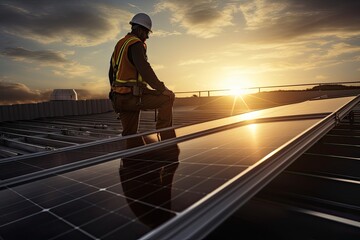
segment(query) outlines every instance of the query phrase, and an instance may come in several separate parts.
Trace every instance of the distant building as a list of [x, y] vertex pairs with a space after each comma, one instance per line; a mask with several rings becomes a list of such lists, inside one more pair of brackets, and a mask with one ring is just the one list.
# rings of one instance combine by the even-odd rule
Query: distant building
[[73, 89], [54, 89], [50, 97], [51, 102], [52, 101], [63, 100], [78, 100], [77, 94], [75, 90]]

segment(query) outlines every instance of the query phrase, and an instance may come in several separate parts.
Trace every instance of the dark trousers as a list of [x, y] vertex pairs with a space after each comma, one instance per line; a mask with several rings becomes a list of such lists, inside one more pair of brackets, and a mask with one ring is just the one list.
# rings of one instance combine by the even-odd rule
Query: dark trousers
[[122, 134], [124, 136], [133, 134], [137, 133], [138, 129], [140, 113], [141, 110], [157, 109], [158, 111], [156, 129], [166, 128], [172, 126], [172, 113], [173, 101], [167, 96], [158, 93], [154, 91], [150, 91], [143, 94], [140, 101], [138, 97], [128, 94], [123, 95], [117, 94], [114, 96], [113, 103], [115, 111], [119, 113], [123, 129]]

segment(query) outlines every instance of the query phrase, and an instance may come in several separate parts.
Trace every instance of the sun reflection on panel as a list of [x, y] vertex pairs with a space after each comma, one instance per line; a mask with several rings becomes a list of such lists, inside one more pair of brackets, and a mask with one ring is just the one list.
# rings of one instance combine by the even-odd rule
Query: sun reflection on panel
[[248, 126], [251, 132], [251, 133], [256, 134], [257, 130], [257, 124], [249, 124]]
[[261, 116], [261, 112], [257, 111], [254, 111], [246, 113], [236, 116], [238, 117], [238, 121], [254, 120], [255, 119]]
[[246, 131], [247, 132], [243, 134], [246, 135], [247, 143], [250, 147], [255, 149], [258, 148], [259, 144], [259, 137], [258, 128], [258, 124], [254, 123], [253, 124], [249, 124], [245, 126]]

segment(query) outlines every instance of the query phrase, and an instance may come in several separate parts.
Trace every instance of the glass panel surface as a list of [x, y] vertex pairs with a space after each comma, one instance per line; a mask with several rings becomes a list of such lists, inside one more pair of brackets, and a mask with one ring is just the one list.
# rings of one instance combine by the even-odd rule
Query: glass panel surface
[[[118, 140], [118, 141], [103, 143], [86, 147], [82, 147], [78, 149], [70, 150], [65, 152], [53, 153], [45, 156], [29, 157], [23, 160], [16, 161], [9, 163], [1, 163], [0, 174], [0, 180], [10, 179], [19, 176], [59, 166], [70, 163], [75, 162], [110, 153], [115, 152], [129, 148], [124, 140]], [[333, 112], [356, 97], [345, 97], [343, 98], [339, 98], [318, 100], [310, 101], [267, 109], [251, 112], [217, 120], [175, 129], [176, 136], [179, 137], [210, 129], [247, 120], [273, 117], [303, 115], [307, 114], [328, 113]], [[153, 134], [150, 134], [144, 137], [148, 142], [146, 143], [153, 143], [165, 138], [166, 139], [174, 137], [170, 133], [167, 137], [165, 132], [160, 134], [166, 135], [159, 138], [157, 133]]]
[[220, 126], [234, 123], [247, 120], [275, 117], [287, 116], [306, 115], [310, 114], [331, 113], [335, 111], [347, 103], [355, 98], [356, 97], [346, 97], [340, 98], [326, 99], [307, 101], [299, 103], [287, 105], [260, 110], [250, 112], [226, 118], [211, 121], [182, 128], [176, 129], [176, 136], [186, 135], [195, 131], [201, 131]]
[[[83, 237], [107, 239], [117, 238], [136, 239], [153, 230], [217, 189], [271, 152], [295, 137], [320, 120], [313, 120], [291, 121], [251, 124], [197, 138], [174, 145], [121, 159], [115, 159], [111, 161], [9, 188], [0, 190], [0, 237], [4, 239], [18, 239], [27, 236], [31, 236], [35, 239], [60, 238], [79, 236]], [[156, 140], [150, 137], [133, 140], [132, 146], [138, 146]]]
[[90, 146], [66, 151], [61, 151], [41, 156], [30, 156], [24, 159], [10, 162], [6, 162], [0, 163], [0, 180], [4, 180], [31, 173], [60, 166], [66, 164], [83, 160], [113, 152], [114, 152], [126, 149], [125, 140], [118, 140], [120, 141], [99, 144], [94, 146]]

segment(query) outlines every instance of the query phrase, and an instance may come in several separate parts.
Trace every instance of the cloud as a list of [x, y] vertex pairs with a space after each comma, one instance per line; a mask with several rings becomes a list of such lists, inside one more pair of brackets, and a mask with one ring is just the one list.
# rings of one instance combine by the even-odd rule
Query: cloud
[[318, 80], [324, 80], [328, 79], [328, 76], [320, 75], [315, 76], [315, 79]]
[[248, 1], [240, 5], [240, 9], [246, 21], [246, 30], [255, 31], [262, 34], [265, 39], [274, 38], [286, 39], [301, 36], [321, 33], [334, 35], [343, 34], [347, 32], [359, 32], [360, 28], [360, 14], [357, 13], [360, 6], [360, 2], [352, 0], [338, 1], [306, 0], [256, 0], [254, 1]]
[[360, 46], [355, 46], [345, 43], [341, 42], [343, 43], [337, 43], [332, 46], [329, 49], [327, 53], [324, 57], [325, 58], [334, 58], [341, 59], [339, 58], [348, 55], [354, 55], [359, 56], [360, 50]]
[[240, 8], [245, 18], [248, 30], [255, 30], [263, 28], [277, 24], [282, 11], [286, 8], [286, 3], [279, 1], [273, 4], [271, 1], [263, 0], [256, 0], [254, 1], [249, 1], [245, 3], [240, 5]]
[[137, 11], [144, 12], [144, 10], [143, 10], [138, 6], [130, 3], [126, 3], [131, 7], [137, 9]]
[[164, 65], [158, 64], [151, 64], [151, 65], [154, 71], [155, 69], [155, 71], [158, 70], [163, 69], [166, 67]]
[[174, 36], [181, 35], [181, 33], [177, 31], [171, 31], [173, 32], [161, 30], [157, 30], [150, 35], [158, 37], [163, 37]]
[[41, 91], [37, 90], [33, 90], [29, 88], [25, 85], [20, 83], [13, 83], [0, 80], [0, 105], [14, 104], [27, 103], [39, 102], [49, 100], [51, 92], [52, 91], [46, 90]]
[[78, 97], [78, 100], [96, 99], [104, 99], [108, 98], [108, 90], [106, 93], [102, 93], [91, 91], [87, 89], [75, 89], [76, 92]]
[[[26, 84], [9, 82], [5, 77], [2, 77], [3, 80], [0, 79], [0, 105], [19, 104], [28, 103], [32, 103], [48, 101], [50, 100], [50, 96], [53, 90], [42, 90], [30, 89]], [[106, 95], [107, 93], [97, 91], [93, 91], [85, 89], [75, 89], [77, 93], [79, 100], [92, 99], [103, 99], [107, 97]]]
[[[204, 0], [199, 1], [187, 0], [182, 1], [172, 0], [161, 0], [155, 7], [155, 13], [167, 11], [171, 13], [171, 22], [177, 24], [186, 29], [187, 33], [198, 37], [209, 38], [217, 36], [224, 32], [225, 27], [233, 26], [235, 21], [239, 21], [234, 31], [244, 33], [242, 41], [249, 40], [253, 40], [266, 42], [272, 40], [286, 40], [299, 37], [308, 36], [334, 36], [347, 38], [357, 36], [359, 36], [360, 28], [360, 14], [357, 13], [360, 6], [360, 2], [352, 0], [336, 1], [310, 0], [260, 0], [226, 1]], [[246, 23], [243, 30], [241, 23], [240, 18], [244, 19]]]
[[214, 1], [210, 0], [206, 1], [198, 1], [188, 0], [184, 1], [170, 0], [164, 0], [155, 5], [156, 12], [169, 11], [172, 13], [172, 22], [180, 24], [180, 26], [186, 29], [188, 34], [194, 35], [198, 37], [205, 38], [209, 38], [214, 37], [218, 35], [222, 32], [224, 27], [233, 25], [232, 20], [233, 20], [233, 16], [237, 9], [234, 4], [230, 4], [220, 5], [218, 1]]
[[91, 73], [93, 71], [93, 67], [87, 65], [83, 65], [75, 61], [68, 60], [66, 56], [74, 54], [73, 52], [63, 52], [47, 50], [38, 50], [40, 51], [24, 49], [26, 48], [16, 47], [18, 48], [7, 48], [0, 52], [0, 55], [11, 58], [16, 61], [31, 63], [36, 62], [39, 67], [47, 67], [51, 65], [53, 73], [58, 76], [63, 76], [67, 78], [82, 77], [87, 74]]
[[32, 40], [42, 43], [46, 43], [61, 42], [73, 46], [94, 46], [115, 38], [120, 30], [121, 24], [127, 24], [133, 14], [106, 4], [93, 1], [57, 1], [53, 0], [45, 1], [3, 1], [0, 5], [0, 32]]
[[198, 64], [203, 64], [207, 63], [214, 62], [214, 60], [210, 60], [198, 59], [192, 59], [184, 61], [183, 61], [178, 64], [180, 66], [184, 66]]
[[75, 62], [71, 62], [71, 63], [64, 65], [60, 65], [53, 69], [53, 73], [58, 76], [62, 76], [66, 78], [71, 78], [80, 77], [82, 78], [93, 71], [93, 67], [85, 65]]
[[56, 52], [49, 50], [44, 50], [36, 51], [28, 50], [20, 47], [16, 47], [14, 48], [5, 48], [2, 52], [1, 50], [0, 55], [2, 55], [13, 59], [17, 61], [22, 61], [31, 62], [35, 61], [40, 62], [46, 65], [47, 64], [51, 65], [54, 64], [62, 64], [70, 62], [66, 59], [66, 55], [60, 52]]
[[[338, 42], [338, 39], [327, 40], [313, 39], [313, 41], [291, 41], [284, 43], [259, 44], [255, 43], [248, 44], [242, 43], [235, 43], [222, 46], [222, 48], [208, 54], [204, 59], [212, 59], [218, 63], [219, 68], [224, 72], [235, 72], [239, 75], [247, 74], [278, 73], [289, 71], [304, 71], [318, 69], [323, 70], [326, 68], [330, 69], [336, 66], [340, 66], [345, 63], [358, 63], [360, 50], [357, 46]], [[192, 60], [182, 63], [184, 65], [194, 63], [204, 63], [200, 58], [198, 61]]]

